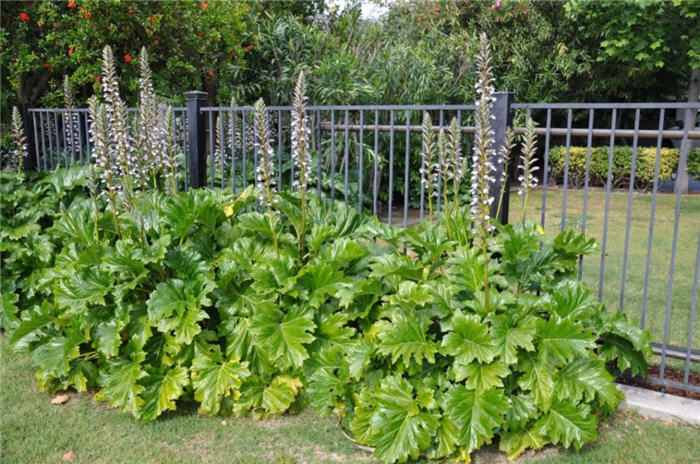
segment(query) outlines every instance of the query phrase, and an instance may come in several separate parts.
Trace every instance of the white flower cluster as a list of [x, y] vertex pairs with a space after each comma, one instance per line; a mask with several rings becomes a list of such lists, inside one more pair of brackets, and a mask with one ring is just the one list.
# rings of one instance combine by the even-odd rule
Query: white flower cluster
[[135, 186], [140, 183], [137, 162], [129, 137], [126, 106], [120, 96], [118, 82], [116, 75], [113, 53], [109, 46], [105, 46], [103, 53], [103, 68], [102, 72], [103, 96], [105, 100], [106, 119], [105, 123], [107, 127], [105, 143], [113, 165], [112, 174], [120, 177], [122, 189], [126, 197], [127, 205], [133, 205], [133, 194]]
[[[80, 141], [79, 118], [77, 112], [70, 111], [63, 114], [64, 128], [65, 136], [64, 138], [66, 149], [73, 160], [80, 154], [79, 139]], [[74, 92], [69, 77], [65, 75], [63, 87], [64, 97], [64, 104], [65, 108], [71, 109], [76, 107], [74, 97]]]
[[535, 127], [533, 120], [528, 118], [518, 167], [519, 173], [518, 179], [520, 183], [518, 191], [519, 195], [527, 194], [531, 189], [536, 188], [538, 181], [534, 173], [540, 168], [536, 166], [537, 160], [535, 156], [537, 149]]
[[448, 130], [447, 145], [446, 147], [450, 157], [450, 177], [454, 183], [454, 188], [455, 192], [458, 192], [466, 170], [466, 159], [462, 153], [461, 140], [461, 132], [460, 125], [456, 117], [453, 117]]
[[274, 163], [275, 153], [270, 143], [269, 130], [269, 126], [267, 109], [263, 99], [259, 99], [254, 106], [254, 116], [255, 148], [259, 156], [256, 174], [256, 185], [262, 185], [265, 191], [265, 201], [268, 206], [271, 206], [273, 202], [272, 194], [275, 186], [274, 172], [275, 162]]
[[479, 69], [479, 77], [475, 86], [478, 97], [476, 103], [474, 145], [472, 161], [471, 194], [471, 212], [479, 233], [492, 231], [494, 227], [490, 222], [490, 207], [494, 200], [490, 193], [490, 187], [496, 180], [494, 174], [496, 167], [493, 162], [495, 157], [494, 142], [494, 132], [492, 128], [493, 117], [491, 107], [495, 100], [492, 74], [490, 49], [486, 35], [482, 33], [479, 53], [477, 57], [477, 62]]
[[92, 154], [95, 161], [95, 165], [99, 168], [99, 175], [101, 183], [104, 188], [103, 192], [106, 196], [110, 206], [116, 202], [121, 190], [121, 185], [118, 181], [120, 173], [119, 167], [116, 163], [110, 148], [109, 135], [109, 126], [107, 112], [105, 105], [100, 104], [94, 95], [88, 102], [89, 107], [90, 129], [91, 142], [93, 143]]
[[20, 173], [22, 172], [23, 159], [27, 156], [28, 150], [26, 143], [26, 138], [24, 134], [24, 130], [22, 120], [19, 112], [17, 108], [13, 106], [12, 117], [12, 137], [14, 144], [14, 148], [13, 153], [14, 155], [10, 161], [10, 165], [13, 169]]
[[157, 98], [153, 86], [147, 51], [143, 46], [139, 59], [140, 71], [139, 85], [140, 89], [139, 100], [140, 108], [137, 127], [134, 137], [136, 147], [135, 160], [136, 169], [138, 173], [140, 186], [144, 189], [150, 177], [155, 184], [159, 172], [163, 166], [165, 155], [165, 137], [160, 122], [160, 117]]
[[292, 105], [293, 107], [291, 115], [291, 150], [293, 162], [297, 169], [298, 176], [294, 181], [293, 188], [297, 188], [305, 195], [310, 180], [311, 162], [311, 156], [309, 148], [309, 137], [311, 133], [306, 112], [305, 78], [302, 70], [299, 74], [295, 88]]

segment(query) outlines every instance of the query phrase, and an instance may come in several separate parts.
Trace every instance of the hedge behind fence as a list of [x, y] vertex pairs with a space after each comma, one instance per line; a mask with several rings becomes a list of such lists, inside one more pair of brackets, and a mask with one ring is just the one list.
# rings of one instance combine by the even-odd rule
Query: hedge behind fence
[[[656, 147], [639, 147], [637, 151], [637, 162], [635, 176], [635, 188], [645, 190], [652, 189], [656, 154]], [[629, 185], [632, 156], [632, 148], [624, 146], [615, 147], [612, 170], [612, 188], [624, 187]], [[605, 186], [607, 177], [609, 146], [600, 146], [591, 148], [590, 173], [590, 186]], [[573, 146], [570, 149], [569, 172], [569, 185], [575, 187], [584, 187], [587, 147]], [[659, 176], [661, 182], [669, 180], [676, 171], [679, 160], [679, 150], [672, 148], [662, 148], [661, 153]], [[549, 155], [553, 177], [553, 181], [559, 183], [563, 182], [566, 150], [564, 146], [557, 146], [552, 148]], [[688, 172], [696, 177], [700, 176], [700, 149], [695, 148], [688, 154]]]

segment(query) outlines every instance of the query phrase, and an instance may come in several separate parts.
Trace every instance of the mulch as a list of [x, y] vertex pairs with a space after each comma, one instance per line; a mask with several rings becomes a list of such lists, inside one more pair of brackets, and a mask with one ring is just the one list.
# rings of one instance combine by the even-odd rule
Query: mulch
[[[640, 377], [634, 377], [623, 374], [618, 380], [618, 382], [629, 385], [636, 386], [656, 391], [664, 391], [664, 386], [652, 383]], [[684, 383], [684, 371], [671, 368], [672, 367], [666, 366], [664, 372], [664, 379], [670, 380], [680, 383]], [[693, 399], [700, 400], [700, 393], [693, 392], [673, 387], [666, 387], [664, 392], [675, 395]], [[647, 376], [660, 378], [660, 366], [654, 365], [647, 368]], [[688, 384], [695, 386], [700, 386], [700, 373], [690, 373], [688, 380]]]

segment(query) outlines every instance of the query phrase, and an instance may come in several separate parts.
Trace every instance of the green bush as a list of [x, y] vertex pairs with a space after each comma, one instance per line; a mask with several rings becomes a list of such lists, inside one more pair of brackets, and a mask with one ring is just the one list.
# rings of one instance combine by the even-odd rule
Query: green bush
[[[567, 231], [540, 249], [544, 236], [536, 223], [509, 225], [494, 237], [487, 256], [476, 248], [449, 240], [442, 221], [404, 230], [385, 225], [342, 204], [311, 199], [304, 257], [298, 253], [299, 194], [275, 193], [270, 217], [258, 211], [259, 191], [250, 188], [237, 197], [223, 191], [204, 189], [178, 193], [142, 192], [136, 198], [136, 209], [119, 209], [121, 235], [117, 235], [109, 207], [100, 196], [98, 213], [80, 188], [80, 170], [60, 170], [30, 185], [16, 174], [2, 173], [4, 185], [14, 185], [10, 208], [2, 208], [3, 324], [15, 349], [32, 354], [39, 386], [46, 390], [98, 390], [94, 397], [148, 422], [183, 402], [197, 402], [206, 414], [264, 417], [297, 410], [308, 403], [321, 415], [336, 414], [359, 442], [375, 447], [376, 456], [388, 463], [425, 453], [434, 458], [465, 456], [499, 436], [501, 449], [513, 457], [530, 447], [536, 449], [547, 443], [578, 447], [596, 438], [599, 415], [612, 414], [621, 396], [612, 381], [621, 370], [643, 375], [650, 352], [648, 335], [622, 314], [606, 311], [576, 277], [577, 256], [594, 251], [594, 243]], [[489, 267], [489, 310], [485, 303], [484, 266]], [[19, 200], [44, 196], [50, 185], [52, 202]]]
[[[653, 184], [656, 155], [656, 147], [639, 147], [637, 151], [637, 159], [635, 175], [635, 188], [646, 190], [650, 189]], [[624, 187], [629, 185], [632, 157], [632, 147], [621, 146], [614, 149], [612, 168], [612, 188]], [[600, 146], [591, 148], [589, 186], [604, 187], [607, 181], [609, 147]], [[577, 188], [584, 187], [586, 169], [587, 147], [573, 146], [570, 149], [569, 170], [568, 175], [569, 185]], [[672, 174], [676, 171], [679, 160], [679, 149], [662, 148], [660, 157], [659, 180], [663, 182], [671, 179]], [[550, 151], [549, 158], [554, 182], [563, 182], [566, 151], [564, 146], [555, 146]]]

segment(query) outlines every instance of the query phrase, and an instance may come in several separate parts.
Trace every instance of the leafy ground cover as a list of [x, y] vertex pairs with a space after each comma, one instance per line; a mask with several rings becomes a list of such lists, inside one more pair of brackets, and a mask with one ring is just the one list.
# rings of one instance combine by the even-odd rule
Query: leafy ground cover
[[[0, 410], [3, 419], [0, 424], [0, 458], [7, 464], [34, 462], [59, 462], [62, 455], [70, 451], [76, 452], [72, 463], [127, 462], [137, 455], [143, 463], [238, 463], [242, 464], [361, 463], [376, 462], [369, 453], [357, 450], [342, 434], [334, 420], [318, 418], [308, 407], [298, 414], [260, 421], [228, 418], [223, 426], [222, 419], [199, 416], [194, 408], [179, 410], [153, 423], [142, 425], [117, 411], [102, 407], [86, 394], [70, 394], [70, 399], [62, 405], [51, 405], [51, 396], [36, 389], [33, 378], [33, 368], [29, 357], [16, 355], [8, 345], [6, 336], [0, 340]], [[653, 462], [665, 464], [693, 463], [700, 454], [700, 430], [689, 426], [646, 420], [629, 413], [619, 413], [601, 425], [600, 440], [577, 451], [564, 452], [551, 447], [534, 456], [528, 454], [524, 460], [551, 464], [578, 463]], [[491, 449], [475, 455], [475, 461], [488, 464], [505, 462], [505, 456], [496, 454]]]

